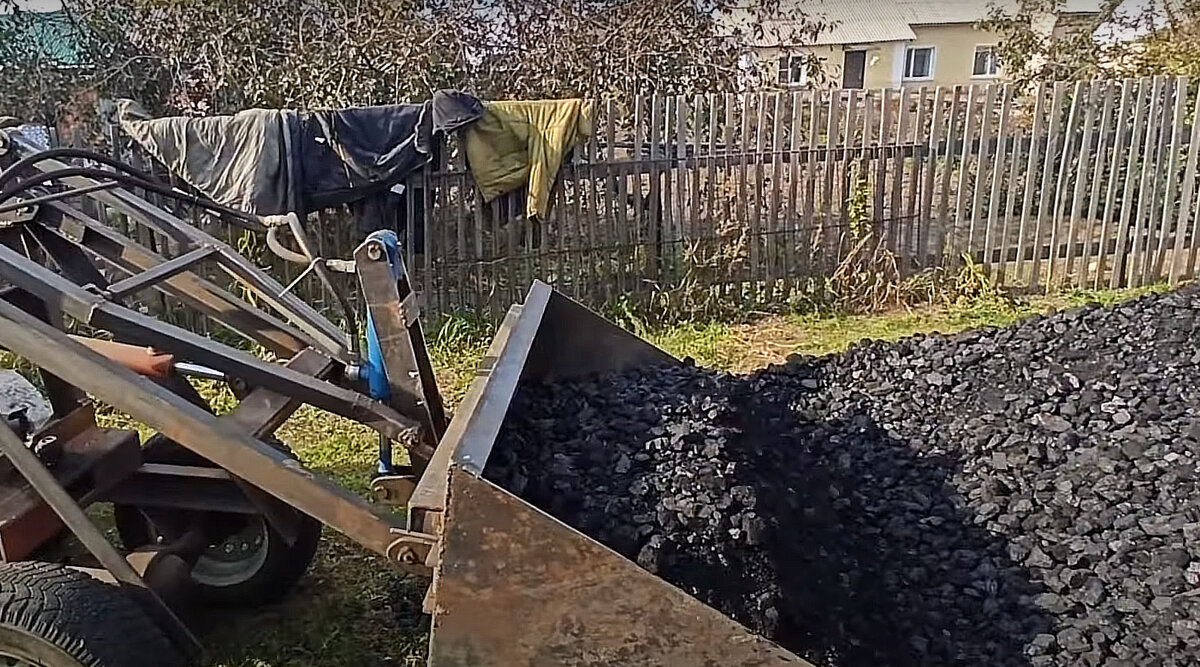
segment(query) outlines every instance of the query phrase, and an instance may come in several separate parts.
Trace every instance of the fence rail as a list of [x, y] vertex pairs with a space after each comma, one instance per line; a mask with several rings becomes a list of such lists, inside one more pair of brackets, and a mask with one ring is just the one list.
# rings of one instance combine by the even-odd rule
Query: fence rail
[[[595, 134], [575, 150], [558, 175], [546, 220], [526, 220], [523, 191], [482, 202], [456, 137], [445, 138], [434, 162], [405, 182], [405, 209], [398, 224], [406, 260], [427, 308], [444, 312], [468, 310], [498, 317], [538, 278], [593, 306], [685, 286], [706, 291], [720, 299], [782, 299], [831, 274], [868, 238], [893, 255], [902, 273], [955, 264], [967, 253], [1003, 285], [1032, 289], [1120, 287], [1195, 277], [1200, 218], [1194, 214], [1200, 138], [1200, 94], [1187, 77], [1047, 83], [1020, 97], [1009, 84], [858, 91], [826, 90], [640, 97], [627, 104], [600, 103]], [[323, 256], [348, 256], [364, 232], [335, 214], [324, 213], [309, 220]], [[319, 287], [313, 280], [296, 288], [320, 301]]]

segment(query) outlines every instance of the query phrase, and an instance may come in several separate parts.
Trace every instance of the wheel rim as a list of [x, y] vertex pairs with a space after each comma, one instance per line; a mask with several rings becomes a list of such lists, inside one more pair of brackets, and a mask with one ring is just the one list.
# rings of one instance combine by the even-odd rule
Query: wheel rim
[[199, 556], [192, 570], [192, 578], [196, 583], [216, 587], [224, 587], [236, 585], [249, 580], [260, 570], [266, 560], [269, 549], [270, 534], [265, 521], [260, 515], [248, 519], [245, 527], [221, 542], [210, 546]]

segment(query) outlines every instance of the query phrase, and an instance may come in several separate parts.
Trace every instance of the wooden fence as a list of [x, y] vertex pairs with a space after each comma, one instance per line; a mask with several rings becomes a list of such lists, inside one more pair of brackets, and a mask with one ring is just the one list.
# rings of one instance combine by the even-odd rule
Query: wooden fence
[[[937, 266], [956, 267], [966, 253], [1004, 285], [1032, 289], [1121, 287], [1192, 278], [1197, 268], [1196, 170], [1200, 149], [1200, 94], [1186, 77], [1048, 83], [1019, 98], [1008, 84], [875, 90], [830, 90], [640, 98], [628, 104], [599, 104], [596, 132], [561, 169], [546, 220], [526, 220], [523, 191], [483, 203], [454, 136], [441, 145], [437, 161], [405, 182], [407, 209], [399, 225], [408, 264], [427, 307], [439, 312], [476, 311], [497, 318], [539, 278], [592, 305], [674, 289], [703, 290], [722, 299], [782, 300], [832, 275], [854, 253], [876, 248], [890, 253], [902, 275]], [[327, 213], [309, 222], [325, 256], [349, 256], [362, 231]], [[316, 281], [297, 288], [318, 298]]]
[[1032, 288], [1117, 287], [1188, 278], [1196, 273], [1198, 219], [1195, 215], [1200, 97], [1186, 78], [1050, 83], [1019, 99], [1008, 84], [866, 91], [827, 90], [641, 98], [627, 108], [611, 102], [600, 106], [596, 133], [561, 170], [546, 221], [524, 219], [524, 192], [482, 203], [455, 139], [448, 140], [437, 162], [410, 180], [405, 253], [430, 306], [442, 311], [473, 310], [496, 314], [520, 297], [532, 279], [540, 278], [591, 304], [687, 285], [739, 299], [750, 293], [778, 299], [832, 274], [854, 250], [879, 242], [905, 273], [958, 262], [967, 253], [1004, 285]]

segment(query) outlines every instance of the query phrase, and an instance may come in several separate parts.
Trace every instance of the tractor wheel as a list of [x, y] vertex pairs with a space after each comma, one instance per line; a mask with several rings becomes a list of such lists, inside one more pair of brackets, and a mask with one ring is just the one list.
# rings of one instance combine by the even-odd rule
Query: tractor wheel
[[[320, 522], [302, 513], [298, 522], [295, 541], [291, 544], [260, 515], [174, 510], [152, 510], [126, 505], [115, 505], [114, 519], [121, 542], [130, 550], [176, 539], [197, 524], [218, 528], [225, 538], [208, 546], [197, 559], [191, 572], [195, 595], [203, 601], [217, 606], [250, 607], [277, 602], [294, 586], [307, 569], [316, 554], [322, 527]], [[145, 448], [146, 462], [203, 465], [204, 460], [169, 440], [152, 438]], [[284, 443], [275, 441], [276, 446], [291, 453]]]
[[98, 581], [83, 573], [60, 565], [36, 562], [0, 563], [0, 665], [15, 667], [135, 667], [146, 664], [147, 656], [153, 656], [154, 664], [166, 667], [181, 667], [186, 662], [155, 624], [135, 602], [117, 588]]
[[298, 523], [296, 540], [291, 545], [260, 515], [244, 515], [216, 513], [174, 512], [165, 519], [159, 514], [148, 514], [136, 507], [118, 506], [114, 508], [114, 518], [119, 535], [126, 548], [133, 549], [163, 541], [168, 542], [184, 532], [191, 522], [237, 522], [237, 526], [224, 540], [208, 546], [197, 558], [191, 570], [191, 578], [196, 596], [204, 602], [217, 606], [250, 607], [273, 603], [285, 596], [304, 574], [314, 557], [319, 543], [322, 524], [304, 515]]

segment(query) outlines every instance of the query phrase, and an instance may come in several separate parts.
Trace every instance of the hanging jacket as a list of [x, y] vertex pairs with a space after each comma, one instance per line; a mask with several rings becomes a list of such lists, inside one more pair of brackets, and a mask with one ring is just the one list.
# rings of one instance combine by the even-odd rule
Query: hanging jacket
[[543, 219], [548, 212], [551, 189], [565, 157], [576, 144], [593, 133], [591, 104], [579, 99], [564, 100], [485, 102], [482, 118], [465, 129], [466, 154], [471, 171], [485, 201], [490, 201], [508, 192], [528, 186], [527, 213], [528, 218]]

